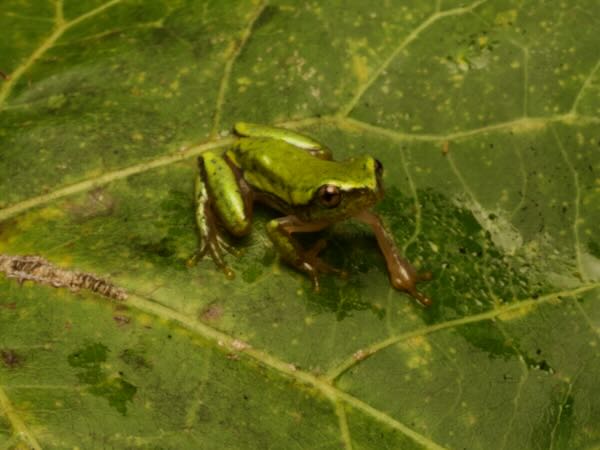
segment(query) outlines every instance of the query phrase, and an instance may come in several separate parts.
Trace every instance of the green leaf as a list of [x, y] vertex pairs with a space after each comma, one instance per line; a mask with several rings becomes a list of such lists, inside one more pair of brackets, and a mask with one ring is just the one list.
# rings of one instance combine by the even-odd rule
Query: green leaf
[[[0, 78], [0, 375], [0, 448], [307, 448], [592, 449], [600, 445], [600, 231], [600, 27], [597, 1], [547, 2], [539, 0], [336, 2], [143, 1], [139, 0], [34, 1], [4, 0], [1, 7]], [[243, 255], [229, 259], [238, 276], [228, 281], [207, 258], [192, 268], [185, 263], [197, 248], [193, 195], [196, 156], [207, 149], [223, 149], [233, 141], [226, 133], [238, 119], [298, 129], [330, 146], [339, 160], [365, 151], [383, 161], [387, 196], [377, 208], [409, 259], [435, 276], [422, 288], [435, 302], [426, 310], [390, 286], [382, 257], [369, 230], [352, 222], [337, 224], [323, 234], [329, 242], [323, 258], [350, 272], [347, 280], [325, 277], [318, 295], [304, 275], [280, 264], [263, 230], [274, 211], [257, 207], [251, 236], [236, 243]]]

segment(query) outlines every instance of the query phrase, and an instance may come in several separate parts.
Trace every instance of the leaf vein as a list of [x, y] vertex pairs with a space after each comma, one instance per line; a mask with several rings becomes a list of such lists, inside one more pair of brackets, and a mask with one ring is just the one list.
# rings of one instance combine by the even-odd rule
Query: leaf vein
[[9, 79], [5, 80], [0, 89], [0, 111], [2, 110], [6, 100], [10, 94], [17, 81], [28, 71], [41, 56], [54, 46], [55, 42], [70, 28], [89, 18], [94, 16], [120, 2], [122, 0], [112, 0], [94, 9], [87, 12], [68, 22], [64, 22], [63, 14], [62, 1], [58, 0], [55, 4], [55, 26], [53, 31], [33, 52], [26, 60], [13, 71]]
[[407, 164], [405, 152], [403, 148], [400, 148], [399, 152], [401, 160], [401, 163], [406, 175], [411, 193], [414, 203], [415, 226], [413, 232], [409, 238], [404, 244], [402, 248], [403, 253], [405, 254], [407, 249], [416, 241], [421, 231], [421, 207], [415, 183], [412, 177]]
[[211, 137], [215, 137], [217, 135], [220, 124], [222, 111], [226, 95], [233, 66], [239, 55], [251, 36], [254, 25], [261, 15], [267, 5], [266, 1], [262, 1], [258, 6], [252, 15], [250, 20], [245, 28], [239, 41], [234, 47], [225, 64], [224, 72], [220, 83], [213, 122]]
[[345, 450], [352, 450], [352, 442], [350, 433], [346, 414], [344, 406], [341, 402], [337, 401], [335, 405], [336, 413], [338, 417], [341, 436], [342, 442], [344, 446]]
[[581, 192], [578, 173], [570, 160], [562, 142], [559, 137], [554, 127], [552, 127], [552, 132], [558, 146], [567, 166], [572, 174], [575, 193], [574, 205], [573, 232], [575, 252], [577, 267], [580, 277], [583, 281], [587, 280], [584, 270], [582, 259], [581, 246], [580, 242], [579, 229], [580, 212]]
[[[420, 34], [430, 27], [433, 24], [443, 18], [451, 16], [461, 15], [469, 12], [488, 0], [479, 0], [468, 6], [442, 11], [437, 10], [409, 33], [402, 41], [390, 54], [365, 82], [360, 85], [352, 99], [344, 106], [340, 109], [337, 115], [341, 117], [348, 116], [355, 107], [364, 94], [381, 75], [398, 55], [402, 51], [412, 42], [418, 38]], [[438, 2], [437, 9], [440, 6]]]
[[577, 108], [585, 92], [589, 87], [596, 73], [600, 68], [600, 58], [594, 66], [584, 81], [573, 102], [570, 112], [572, 114], [577, 114]]
[[294, 366], [263, 351], [249, 346], [241, 350], [237, 350], [234, 344], [235, 338], [153, 300], [132, 293], [127, 301], [128, 305], [139, 310], [160, 318], [173, 322], [194, 333], [217, 344], [219, 348], [223, 349], [228, 352], [238, 351], [259, 362], [263, 365], [301, 383], [310, 385], [318, 390], [335, 405], [339, 400], [343, 401], [381, 423], [399, 431], [423, 446], [430, 449], [441, 450], [443, 448], [428, 438], [418, 433], [404, 424], [351, 395], [342, 391], [325, 380], [310, 373], [299, 370]]
[[41, 450], [41, 447], [34, 435], [30, 431], [14, 409], [1, 384], [0, 387], [0, 412], [3, 412], [11, 425], [15, 435], [27, 443], [30, 449]]
[[533, 307], [564, 297], [573, 297], [579, 294], [595, 289], [600, 288], [600, 282], [586, 284], [574, 289], [554, 292], [538, 297], [537, 299], [529, 298], [514, 302], [504, 306], [494, 308], [489, 311], [423, 327], [418, 329], [391, 337], [362, 348], [362, 356], [359, 360], [352, 355], [338, 365], [329, 370], [325, 376], [325, 379], [333, 382], [351, 368], [382, 350], [403, 341], [413, 338], [427, 335], [439, 331], [470, 324], [493, 319], [507, 313], [521, 310]]
[[[112, 171], [96, 177], [89, 178], [77, 183], [13, 204], [0, 210], [0, 222], [33, 208], [46, 204], [61, 198], [90, 190], [133, 175], [178, 162], [198, 155], [205, 151], [227, 146], [233, 142], [233, 138], [211, 139], [203, 143], [189, 147], [176, 153], [167, 154], [148, 161]], [[274, 125], [293, 129], [329, 120], [325, 117], [321, 118], [310, 117], [301, 119], [279, 123]]]

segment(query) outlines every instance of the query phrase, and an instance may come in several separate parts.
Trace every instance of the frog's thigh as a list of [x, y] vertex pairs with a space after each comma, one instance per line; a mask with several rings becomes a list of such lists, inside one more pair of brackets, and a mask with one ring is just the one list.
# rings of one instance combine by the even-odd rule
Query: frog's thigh
[[305, 262], [307, 255], [307, 251], [303, 250], [298, 241], [291, 236], [291, 233], [298, 232], [314, 232], [322, 229], [328, 224], [325, 222], [302, 223], [296, 216], [288, 216], [271, 220], [267, 225], [267, 231], [269, 237], [285, 260], [299, 268]]
[[317, 141], [309, 137], [287, 129], [243, 122], [239, 122], [234, 125], [235, 133], [241, 136], [250, 137], [256, 137], [278, 139], [286, 142], [308, 152], [312, 155], [318, 158], [328, 160], [332, 160], [332, 154], [330, 150]]
[[221, 155], [210, 152], [206, 152], [199, 157], [201, 176], [205, 183], [211, 202], [211, 208], [218, 217], [221, 224], [233, 235], [240, 236], [247, 234], [250, 229], [252, 214], [252, 195], [250, 189], [233, 166]]

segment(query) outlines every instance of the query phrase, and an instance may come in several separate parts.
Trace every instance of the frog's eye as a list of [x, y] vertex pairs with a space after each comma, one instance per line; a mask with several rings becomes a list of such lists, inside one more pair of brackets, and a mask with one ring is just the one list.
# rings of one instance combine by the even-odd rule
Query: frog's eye
[[383, 172], [383, 166], [381, 162], [379, 160], [375, 159], [375, 167], [376, 173], [378, 176], [382, 176]]
[[320, 187], [318, 192], [319, 198], [322, 205], [328, 208], [332, 208], [337, 206], [341, 202], [342, 195], [338, 187], [333, 185], [324, 185]]

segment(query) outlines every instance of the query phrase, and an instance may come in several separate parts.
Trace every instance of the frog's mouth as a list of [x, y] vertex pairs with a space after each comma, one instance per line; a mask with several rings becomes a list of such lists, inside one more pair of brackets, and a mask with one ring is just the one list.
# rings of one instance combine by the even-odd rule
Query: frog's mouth
[[379, 183], [375, 191], [368, 189], [356, 189], [344, 192], [342, 201], [338, 207], [341, 217], [352, 217], [367, 209], [369, 209], [381, 200], [383, 196], [383, 190]]

